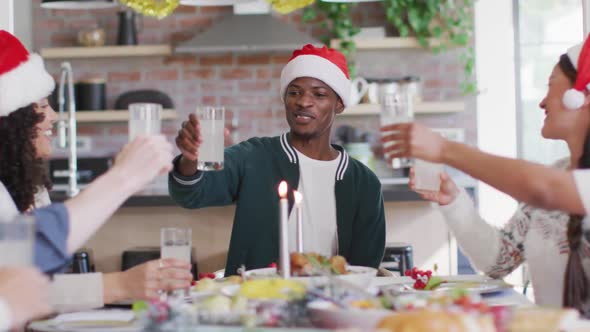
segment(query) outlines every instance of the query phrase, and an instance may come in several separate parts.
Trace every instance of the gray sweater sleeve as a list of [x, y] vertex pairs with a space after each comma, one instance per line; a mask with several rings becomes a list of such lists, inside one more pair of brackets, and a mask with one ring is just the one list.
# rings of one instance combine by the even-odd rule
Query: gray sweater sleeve
[[41, 270], [46, 273], [55, 273], [63, 271], [70, 261], [70, 256], [67, 249], [67, 239], [69, 232], [69, 215], [65, 206], [60, 203], [56, 203], [43, 208], [36, 209], [31, 213], [35, 217], [36, 225], [36, 234], [34, 248], [34, 264]]

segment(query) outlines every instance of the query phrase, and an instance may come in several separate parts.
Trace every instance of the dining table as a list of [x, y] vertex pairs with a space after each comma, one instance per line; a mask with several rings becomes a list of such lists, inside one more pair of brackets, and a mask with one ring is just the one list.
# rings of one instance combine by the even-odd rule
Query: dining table
[[[59, 316], [47, 320], [31, 322], [28, 327], [28, 331], [33, 332], [136, 332], [143, 331], [144, 327], [137, 322], [133, 320], [128, 324], [113, 326], [101, 326], [100, 317], [96, 323], [84, 326], [71, 326], [60, 321], [60, 316]], [[189, 332], [281, 332], [324, 332], [331, 330], [311, 327], [297, 327], [281, 328], [259, 327], [221, 326], [199, 325], [197, 326], [185, 327], [179, 330]], [[524, 295], [513, 288], [508, 288], [500, 291], [482, 295], [483, 301], [489, 305], [499, 306], [498, 305], [522, 307], [533, 306], [535, 305]], [[101, 314], [114, 314], [131, 317], [133, 316], [131, 309], [111, 308], [101, 308], [95, 310], [77, 313], [80, 317], [94, 315], [99, 318]], [[400, 281], [400, 277], [375, 277], [370, 286], [381, 288], [387, 287]]]

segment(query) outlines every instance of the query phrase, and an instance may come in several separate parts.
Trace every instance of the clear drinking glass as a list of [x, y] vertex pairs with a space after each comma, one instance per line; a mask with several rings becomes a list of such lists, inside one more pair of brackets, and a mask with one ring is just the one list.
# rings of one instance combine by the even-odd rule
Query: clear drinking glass
[[192, 229], [188, 228], [161, 228], [161, 258], [174, 258], [188, 262], [190, 262], [191, 257], [192, 235]]
[[0, 266], [29, 266], [33, 265], [33, 254], [35, 223], [35, 219], [31, 216], [19, 215], [10, 222], [0, 223]]
[[[409, 94], [406, 89], [397, 86], [394, 88], [387, 88], [381, 89], [380, 93], [381, 115], [380, 113], [381, 126], [400, 123], [412, 122], [414, 118], [413, 105], [413, 99]], [[403, 168], [411, 166], [411, 159], [405, 158], [394, 158], [389, 166], [393, 168]], [[392, 131], [387, 132], [382, 132], [383, 136], [389, 135], [395, 133]], [[395, 143], [393, 142], [384, 143], [385, 148]], [[385, 158], [389, 159], [389, 153], [387, 153]]]
[[[169, 258], [173, 258], [191, 263], [192, 232], [192, 229], [188, 228], [161, 228], [161, 252], [160, 256], [162, 259]], [[184, 291], [180, 290], [172, 292], [172, 294], [177, 296], [188, 295], [188, 289]]]
[[223, 169], [224, 159], [224, 141], [225, 119], [225, 111], [224, 107], [206, 106], [199, 106], [196, 110], [196, 115], [200, 123], [202, 139], [202, 143], [199, 148], [197, 169], [203, 171], [217, 171]]
[[132, 141], [136, 137], [142, 135], [157, 135], [161, 133], [162, 106], [160, 104], [150, 103], [133, 103], [129, 105], [129, 141]]
[[440, 175], [443, 170], [443, 164], [435, 163], [430, 162], [418, 159], [414, 159], [414, 174], [415, 188], [419, 190], [435, 191], [439, 191], [441, 182]]

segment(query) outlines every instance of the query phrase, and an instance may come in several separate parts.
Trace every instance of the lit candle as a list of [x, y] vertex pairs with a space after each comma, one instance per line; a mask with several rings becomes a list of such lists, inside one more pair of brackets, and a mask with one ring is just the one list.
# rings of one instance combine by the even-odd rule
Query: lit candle
[[288, 202], [287, 195], [288, 187], [286, 182], [282, 181], [279, 186], [278, 190], [280, 198], [279, 204], [280, 212], [279, 237], [279, 263], [280, 273], [281, 277], [286, 279], [290, 278], [290, 261], [288, 236]]
[[303, 241], [303, 226], [302, 217], [303, 211], [302, 213], [301, 205], [303, 197], [301, 193], [295, 190], [294, 192], [294, 196], [296, 208], [297, 215], [296, 228], [296, 250], [299, 254], [304, 252]]

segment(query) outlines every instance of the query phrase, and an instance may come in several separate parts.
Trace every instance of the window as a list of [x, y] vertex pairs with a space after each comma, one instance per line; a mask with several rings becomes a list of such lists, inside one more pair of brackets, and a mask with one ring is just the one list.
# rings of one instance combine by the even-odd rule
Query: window
[[560, 158], [567, 157], [569, 153], [566, 144], [562, 141], [544, 139], [541, 135], [541, 130], [545, 116], [543, 111], [538, 105], [546, 93], [547, 89], [548, 78], [559, 57], [571, 46], [582, 41], [583, 33], [582, 1], [578, 0], [517, 0], [515, 5], [517, 18], [516, 49], [516, 60], [518, 123], [519, 156], [525, 159], [548, 164]]

